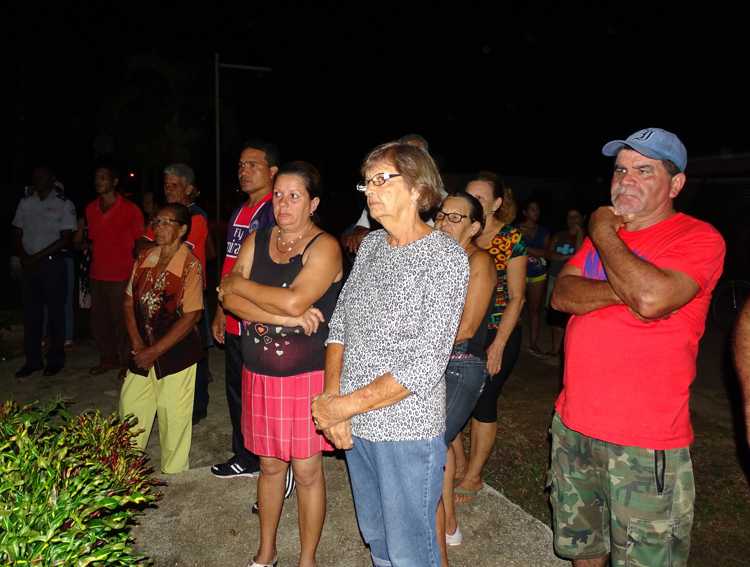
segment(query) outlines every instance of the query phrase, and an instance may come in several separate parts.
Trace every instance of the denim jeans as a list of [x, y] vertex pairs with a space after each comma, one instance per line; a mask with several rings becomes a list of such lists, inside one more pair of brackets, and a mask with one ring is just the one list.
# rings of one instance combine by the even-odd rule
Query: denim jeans
[[479, 398], [485, 383], [487, 375], [486, 368], [486, 361], [467, 352], [468, 341], [455, 344], [445, 373], [446, 387], [446, 430], [444, 438], [446, 445], [450, 444], [463, 428], [471, 415]]
[[442, 435], [430, 439], [389, 442], [373, 442], [357, 437], [353, 438], [353, 448], [345, 452], [359, 527], [365, 542], [369, 545], [374, 567], [439, 567], [440, 557], [436, 536], [435, 519], [438, 501], [441, 494], [446, 448]]

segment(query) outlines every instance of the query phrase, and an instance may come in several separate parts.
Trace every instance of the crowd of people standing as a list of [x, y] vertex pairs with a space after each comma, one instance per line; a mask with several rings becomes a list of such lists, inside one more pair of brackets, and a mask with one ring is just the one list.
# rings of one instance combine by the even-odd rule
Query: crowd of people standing
[[[583, 210], [568, 208], [565, 229], [553, 234], [540, 223], [541, 205], [535, 198], [518, 207], [512, 191], [495, 172], [480, 171], [464, 187], [447, 189], [423, 137], [413, 135], [375, 147], [362, 162], [360, 186], [368, 205], [356, 227], [339, 241], [320, 227], [316, 212], [324, 198], [319, 170], [305, 161], [281, 162], [277, 146], [262, 140], [248, 140], [238, 156], [238, 182], [246, 200], [229, 217], [221, 280], [215, 291], [206, 286], [206, 260], [216, 255], [192, 168], [179, 162], [163, 168], [165, 202], [145, 212], [118, 193], [118, 172], [112, 164], [100, 163], [93, 172], [96, 195], [79, 222], [69, 201], [55, 192], [50, 168], [34, 170], [35, 192], [21, 201], [13, 222], [16, 249], [23, 271], [26, 364], [15, 375], [23, 379], [41, 369], [51, 377], [64, 367], [65, 250], [74, 247], [88, 252], [92, 329], [100, 358], [91, 375], [117, 370], [121, 374], [120, 414], [138, 416], [138, 447], [145, 448], [155, 417], [159, 422], [162, 472], [172, 474], [188, 470], [192, 425], [207, 415], [209, 372], [207, 352], [215, 342], [224, 346], [226, 394], [232, 433], [231, 458], [210, 468], [216, 478], [258, 477], [259, 545], [249, 567], [277, 566], [276, 536], [284, 500], [296, 491], [299, 514], [299, 566], [313, 566], [327, 510], [322, 453], [340, 449], [346, 457], [359, 528], [376, 566], [448, 565], [448, 548], [464, 542], [454, 508], [478, 496], [486, 463], [498, 436], [498, 398], [521, 353], [523, 311], [529, 319], [528, 351], [535, 356], [564, 355], [564, 383], [554, 409], [549, 479], [556, 552], [579, 567], [621, 563], [629, 556], [644, 565], [684, 565], [689, 551], [694, 495], [689, 449], [692, 438], [687, 402], [710, 296], [722, 269], [724, 242], [711, 226], [674, 210], [673, 201], [684, 187], [687, 152], [677, 135], [650, 127], [605, 145], [602, 153], [615, 158], [610, 205], [594, 210], [587, 225]], [[544, 309], [553, 332], [550, 353], [539, 347]], [[622, 477], [637, 485], [638, 501], [623, 501]], [[207, 308], [207, 294], [217, 293], [218, 306], [212, 318]], [[48, 346], [46, 364], [41, 351], [45, 311]], [[344, 250], [354, 259], [347, 276]]]

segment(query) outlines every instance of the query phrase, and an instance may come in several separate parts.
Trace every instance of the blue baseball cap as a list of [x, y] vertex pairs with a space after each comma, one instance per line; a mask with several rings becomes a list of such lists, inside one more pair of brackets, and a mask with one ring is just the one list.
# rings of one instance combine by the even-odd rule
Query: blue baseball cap
[[685, 169], [687, 162], [687, 151], [684, 145], [675, 134], [660, 128], [647, 128], [638, 131], [629, 136], [626, 140], [613, 140], [605, 144], [602, 149], [602, 153], [606, 156], [616, 156], [623, 147], [627, 146], [641, 154], [652, 159], [669, 160], [675, 164], [682, 173]]

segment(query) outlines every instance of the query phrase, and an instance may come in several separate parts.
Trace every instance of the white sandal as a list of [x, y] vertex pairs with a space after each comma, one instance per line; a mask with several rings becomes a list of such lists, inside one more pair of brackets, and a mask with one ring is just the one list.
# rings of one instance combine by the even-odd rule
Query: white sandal
[[252, 561], [253, 562], [249, 563], [248, 563], [247, 567], [277, 567], [278, 559], [276, 556], [270, 564], [265, 564], [257, 563], [255, 559], [254, 557]]
[[449, 546], [460, 546], [463, 542], [463, 536], [461, 532], [459, 527], [457, 526], [456, 531], [452, 534], [445, 533], [446, 544]]

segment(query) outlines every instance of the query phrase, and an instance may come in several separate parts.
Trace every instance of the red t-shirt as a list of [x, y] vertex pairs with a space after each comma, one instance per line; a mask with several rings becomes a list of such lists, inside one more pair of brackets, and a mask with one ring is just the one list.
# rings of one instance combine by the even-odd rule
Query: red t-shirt
[[101, 211], [98, 198], [87, 205], [85, 212], [89, 238], [92, 242], [92, 257], [90, 271], [90, 277], [95, 280], [106, 281], [125, 281], [129, 279], [134, 263], [133, 253], [135, 242], [143, 233], [144, 221], [141, 211], [135, 204], [118, 194], [115, 202], [105, 213]]
[[[272, 194], [270, 193], [251, 206], [244, 204], [235, 211], [227, 229], [226, 254], [223, 264], [221, 275], [222, 277], [231, 272], [237, 260], [241, 244], [250, 233], [274, 224], [273, 210], [271, 202]], [[226, 333], [234, 335], [241, 335], [241, 322], [230, 313], [226, 311]]]
[[[667, 318], [650, 322], [639, 321], [624, 305], [610, 306], [571, 318], [566, 329], [564, 386], [555, 406], [564, 424], [569, 428], [590, 437], [617, 444], [654, 449], [669, 449], [687, 447], [693, 440], [689, 411], [689, 389], [695, 373], [698, 344], [703, 333], [712, 291], [722, 271], [725, 245], [721, 236], [711, 225], [683, 214], [679, 213], [655, 225], [638, 231], [619, 230], [619, 236], [634, 254], [660, 268], [684, 273], [696, 282], [700, 289], [692, 300]], [[588, 237], [569, 263], [581, 270], [583, 277], [606, 281], [606, 275], [598, 253]]]

